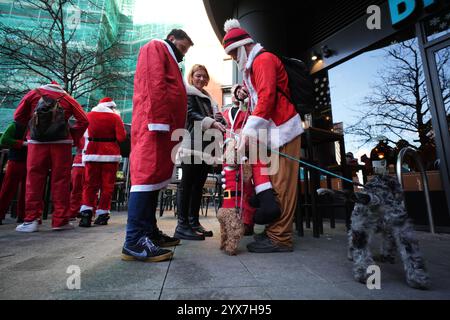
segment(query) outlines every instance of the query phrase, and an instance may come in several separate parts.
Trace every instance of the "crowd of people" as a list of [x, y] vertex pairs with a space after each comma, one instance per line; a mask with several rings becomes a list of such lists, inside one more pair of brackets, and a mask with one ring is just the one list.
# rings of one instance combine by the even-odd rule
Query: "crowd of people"
[[[0, 194], [1, 211], [0, 217], [2, 221], [20, 184], [17, 208], [18, 225], [15, 231], [29, 233], [38, 231], [44, 208], [44, 193], [47, 182], [47, 177], [50, 173], [52, 212], [52, 229], [57, 231], [74, 229], [73, 222], [80, 218], [79, 227], [91, 227], [94, 210], [96, 215], [95, 225], [107, 225], [111, 206], [111, 199], [115, 184], [117, 167], [121, 159], [118, 143], [126, 139], [126, 134], [123, 122], [118, 113], [114, 101], [110, 98], [104, 98], [87, 114], [76, 100], [71, 97], [56, 81], [31, 91], [24, 96], [14, 114], [14, 121], [1, 137], [0, 144], [9, 147], [8, 160]], [[72, 157], [72, 146], [76, 146], [76, 156]], [[72, 117], [76, 120], [70, 127], [68, 121]]]
[[[178, 245], [181, 240], [200, 241], [214, 234], [200, 224], [199, 213], [203, 186], [212, 166], [205, 158], [205, 154], [213, 158], [217, 155], [208, 151], [206, 142], [196, 143], [198, 127], [202, 134], [214, 130], [227, 141], [235, 139], [236, 155], [247, 155], [249, 147], [256, 145], [273, 148], [292, 158], [300, 158], [302, 126], [300, 117], [289, 97], [288, 76], [281, 60], [258, 44], [236, 19], [225, 22], [224, 50], [237, 64], [244, 82], [233, 87], [233, 105], [227, 110], [219, 110], [217, 104], [205, 88], [210, 80], [207, 68], [199, 64], [192, 66], [185, 84], [179, 65], [194, 42], [182, 29], [173, 29], [164, 40], [154, 39], [141, 48], [135, 72], [131, 136], [130, 173], [131, 180], [125, 241], [122, 250], [122, 260], [154, 262], [170, 259], [174, 253], [169, 248]], [[0, 196], [0, 219], [4, 218], [10, 202], [20, 185], [17, 232], [37, 232], [44, 207], [43, 196], [47, 177], [50, 170], [53, 209], [52, 216], [52, 229], [60, 231], [74, 228], [73, 222], [79, 221], [79, 227], [87, 228], [94, 224], [102, 226], [107, 225], [110, 218], [111, 202], [118, 164], [121, 160], [119, 143], [126, 139], [125, 128], [112, 98], [103, 98], [87, 115], [76, 100], [69, 95], [59, 84], [53, 82], [25, 94], [14, 115], [14, 121], [2, 137], [0, 143], [10, 148], [8, 164]], [[233, 193], [243, 199], [236, 208], [241, 211], [247, 237], [253, 234], [255, 239], [247, 247], [248, 251], [258, 253], [293, 251], [293, 222], [297, 201], [298, 163], [282, 156], [277, 162], [277, 169], [272, 173], [260, 159], [251, 164], [253, 175], [252, 181], [244, 186], [241, 194]], [[171, 182], [175, 164], [174, 152], [181, 162], [182, 176], [179, 188], [177, 224], [172, 237], [158, 228], [156, 213], [159, 192]], [[181, 129], [186, 130], [190, 139], [188, 145], [172, 140], [173, 133]], [[255, 223], [266, 225], [264, 233], [255, 235], [253, 228]], [[76, 146], [76, 155], [72, 160], [72, 146]], [[69, 127], [68, 120], [72, 117], [76, 120]], [[233, 164], [223, 163], [224, 169]]]

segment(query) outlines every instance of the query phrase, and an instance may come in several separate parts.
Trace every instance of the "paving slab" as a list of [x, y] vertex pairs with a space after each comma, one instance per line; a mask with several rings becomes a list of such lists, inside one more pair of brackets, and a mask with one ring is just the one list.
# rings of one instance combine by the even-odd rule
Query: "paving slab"
[[[339, 222], [334, 230], [326, 222], [322, 238], [313, 238], [311, 229], [306, 229], [304, 237], [294, 236], [295, 250], [291, 253], [256, 254], [247, 252], [246, 245], [254, 240], [247, 236], [240, 242], [238, 255], [230, 257], [219, 250], [220, 229], [213, 210], [209, 210], [208, 217], [201, 217], [202, 224], [214, 232], [214, 237], [201, 241], [184, 241], [174, 249], [174, 259], [160, 263], [125, 262], [120, 260], [121, 250], [125, 234], [126, 212], [114, 213], [109, 226], [52, 233], [50, 221], [45, 220], [40, 232], [33, 234], [20, 234], [14, 231], [15, 223], [8, 217], [6, 225], [0, 226], [0, 299], [31, 299], [90, 300], [94, 299], [125, 300], [250, 300], [368, 299], [412, 299], [416, 300], [441, 299], [450, 299], [450, 234], [432, 235], [426, 232], [417, 232], [423, 255], [426, 259], [432, 284], [431, 290], [425, 291], [411, 289], [406, 284], [402, 265], [398, 259], [397, 264], [381, 264], [381, 290], [369, 290], [366, 285], [354, 281], [351, 272], [352, 264], [347, 258], [347, 238], [344, 224]], [[158, 220], [159, 228], [171, 236], [177, 224], [173, 212], [167, 211]], [[72, 266], [79, 267], [81, 274], [81, 290], [68, 290], [67, 280], [71, 275], [67, 269]], [[378, 251], [380, 239], [376, 240], [372, 251]], [[261, 232], [264, 228], [257, 226], [256, 231]]]

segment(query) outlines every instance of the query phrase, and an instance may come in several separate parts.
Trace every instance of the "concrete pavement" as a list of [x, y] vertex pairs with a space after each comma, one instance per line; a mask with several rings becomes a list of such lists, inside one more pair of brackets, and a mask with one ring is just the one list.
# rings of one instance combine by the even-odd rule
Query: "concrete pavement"
[[[61, 232], [51, 232], [50, 221], [45, 221], [40, 232], [33, 234], [20, 234], [14, 231], [15, 225], [13, 220], [6, 221], [7, 225], [0, 226], [0, 299], [147, 299], [151, 300], [196, 299], [235, 299], [239, 300], [264, 299], [450, 299], [450, 235], [433, 235], [419, 232], [421, 248], [428, 264], [432, 282], [432, 289], [428, 291], [413, 290], [406, 285], [402, 266], [398, 261], [395, 265], [381, 264], [381, 290], [368, 290], [366, 286], [354, 281], [351, 272], [351, 263], [346, 258], [346, 236], [343, 224], [338, 224], [334, 231], [325, 224], [325, 235], [318, 239], [313, 238], [311, 232], [307, 229], [303, 238], [295, 237], [295, 251], [291, 253], [257, 254], [248, 253], [244, 246], [253, 239], [249, 236], [241, 242], [239, 254], [231, 258], [219, 250], [219, 226], [214, 214], [210, 212], [210, 217], [200, 219], [204, 226], [214, 231], [214, 237], [200, 242], [183, 241], [181, 245], [174, 248], [175, 254], [171, 261], [159, 263], [126, 262], [119, 260], [124, 237], [126, 213], [115, 213], [109, 226]], [[66, 280], [72, 275], [66, 272], [70, 266], [78, 266], [81, 272], [81, 290], [68, 290]], [[159, 227], [168, 234], [173, 234], [176, 222], [172, 212], [165, 212], [165, 216], [159, 219]]]

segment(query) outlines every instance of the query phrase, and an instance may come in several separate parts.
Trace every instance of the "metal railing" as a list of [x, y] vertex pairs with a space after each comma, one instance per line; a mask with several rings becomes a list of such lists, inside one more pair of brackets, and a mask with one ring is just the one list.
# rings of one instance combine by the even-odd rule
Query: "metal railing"
[[428, 179], [425, 170], [418, 154], [414, 149], [408, 147], [401, 150], [398, 156], [397, 163], [397, 176], [402, 187], [403, 187], [402, 170], [403, 161], [405, 156], [408, 155], [412, 157], [416, 164], [419, 169], [422, 179], [423, 189], [425, 197], [429, 224], [431, 233], [435, 235], [435, 229], [433, 216], [431, 203], [429, 189]]

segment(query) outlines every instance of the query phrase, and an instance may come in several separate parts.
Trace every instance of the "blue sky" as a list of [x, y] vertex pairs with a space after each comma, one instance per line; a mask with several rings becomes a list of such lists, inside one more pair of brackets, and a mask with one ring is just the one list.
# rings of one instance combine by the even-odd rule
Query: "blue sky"
[[[355, 114], [351, 109], [359, 109], [364, 97], [368, 95], [372, 90], [372, 86], [377, 78], [377, 72], [380, 67], [379, 63], [385, 54], [382, 50], [375, 51], [362, 54], [357, 57], [330, 70], [329, 73], [333, 120], [334, 123], [344, 122], [344, 129], [355, 121]], [[346, 152], [352, 151], [356, 155], [360, 144], [352, 141], [351, 137], [346, 135]], [[363, 149], [369, 151], [374, 145], [367, 144]], [[364, 153], [361, 149], [359, 153]]]

